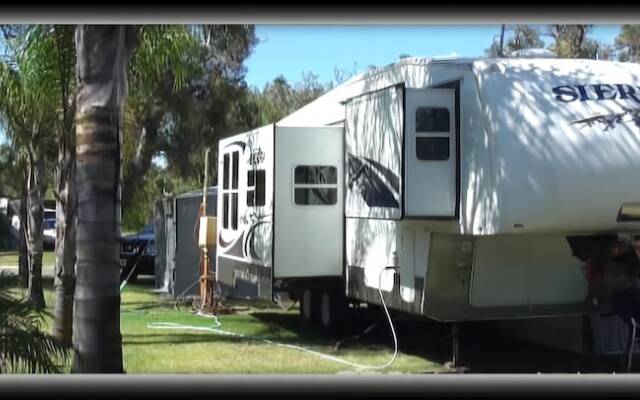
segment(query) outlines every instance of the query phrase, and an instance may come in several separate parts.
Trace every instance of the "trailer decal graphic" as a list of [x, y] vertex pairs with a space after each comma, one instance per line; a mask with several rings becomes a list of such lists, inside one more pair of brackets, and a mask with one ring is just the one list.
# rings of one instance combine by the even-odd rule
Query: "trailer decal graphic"
[[228, 241], [228, 242], [223, 239], [221, 235], [219, 235], [218, 238], [218, 242], [219, 246], [225, 248], [223, 247], [228, 247], [232, 242], [233, 241]]
[[556, 100], [566, 103], [577, 101], [583, 102], [586, 101], [596, 101], [620, 99], [625, 100], [632, 100], [640, 104], [640, 87], [635, 87], [628, 84], [594, 84], [592, 85], [563, 85], [551, 88]]
[[[222, 254], [235, 256], [239, 257], [243, 257], [242, 247], [244, 235], [244, 231], [241, 236], [234, 242], [232, 246], [222, 253]], [[222, 240], [220, 237], [220, 241]]]
[[399, 203], [397, 199], [399, 196], [399, 178], [389, 169], [375, 161], [365, 157], [359, 157], [349, 154], [348, 160], [349, 179], [347, 185], [350, 189], [355, 185], [360, 188], [360, 193], [368, 207], [384, 207], [399, 208]]
[[[633, 122], [636, 127], [640, 128], [640, 109], [630, 109], [624, 108], [625, 111], [621, 113], [614, 113], [598, 115], [583, 119], [571, 122], [570, 125], [578, 124], [582, 124], [581, 128], [594, 126], [596, 123], [604, 125], [604, 131], [614, 129], [616, 125], [630, 123], [628, 122]], [[631, 116], [629, 120], [623, 119], [627, 116]]]
[[242, 148], [243, 153], [246, 147], [246, 143], [243, 141], [235, 141], [233, 142], [228, 144], [223, 148], [225, 149], [230, 147], [236, 145]]
[[269, 224], [270, 222], [263, 219], [252, 224], [247, 233], [246, 239], [244, 243], [244, 251], [245, 255], [250, 255], [250, 258], [260, 261], [264, 261], [257, 253], [255, 249], [255, 241], [256, 237], [255, 233], [255, 229], [260, 226], [265, 224]]

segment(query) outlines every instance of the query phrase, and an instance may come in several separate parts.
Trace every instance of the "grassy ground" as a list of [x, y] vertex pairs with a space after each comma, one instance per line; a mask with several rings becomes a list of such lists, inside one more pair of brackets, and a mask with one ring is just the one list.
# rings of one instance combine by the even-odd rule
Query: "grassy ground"
[[[126, 371], [130, 373], [330, 373], [356, 370], [349, 367], [292, 349], [279, 347], [256, 340], [226, 336], [192, 330], [158, 330], [149, 328], [148, 323], [167, 322], [196, 326], [213, 327], [213, 320], [178, 310], [169, 302], [159, 302], [156, 295], [149, 293], [148, 288], [137, 286], [130, 286], [125, 289], [121, 318]], [[335, 351], [332, 340], [299, 323], [297, 311], [284, 311], [272, 308], [247, 308], [242, 313], [221, 316], [219, 321], [223, 330], [261, 338], [282, 343], [300, 345], [310, 349], [342, 358], [351, 362], [377, 365], [385, 363], [392, 355], [394, 349], [387, 345], [375, 344]], [[441, 370], [440, 365], [412, 355], [400, 354], [395, 363], [387, 372], [417, 372]]]
[[[353, 368], [293, 349], [280, 347], [257, 340], [219, 335], [193, 330], [162, 330], [149, 328], [150, 323], [167, 322], [212, 328], [214, 320], [192, 314], [186, 306], [178, 310], [172, 302], [162, 300], [160, 296], [151, 292], [153, 286], [143, 283], [127, 285], [122, 295], [121, 324], [125, 369], [127, 373], [331, 373], [358, 370]], [[377, 365], [384, 364], [393, 355], [393, 348], [390, 340], [358, 340], [338, 350], [333, 349], [335, 341], [300, 323], [298, 317], [297, 310], [284, 311], [269, 304], [267, 308], [264, 304], [254, 308], [243, 306], [238, 313], [220, 316], [221, 329], [281, 343], [298, 345], [352, 362]], [[408, 373], [434, 372], [444, 370], [441, 364], [416, 355], [400, 353], [393, 365], [383, 372]], [[45, 279], [45, 298], [48, 312], [52, 313], [55, 304], [51, 279]], [[47, 329], [50, 329], [52, 317], [47, 318]]]
[[[11, 252], [0, 252], [0, 266], [7, 266], [18, 267], [18, 254], [15, 250]], [[43, 266], [50, 266], [54, 265], [55, 261], [55, 256], [53, 251], [43, 251]]]
[[[451, 342], [446, 326], [432, 322], [395, 320], [400, 346], [400, 354], [392, 366], [381, 371], [369, 370], [362, 371], [289, 348], [283, 348], [248, 338], [240, 338], [193, 330], [163, 330], [150, 328], [149, 324], [167, 322], [203, 327], [213, 327], [214, 320], [192, 314], [186, 305], [179, 309], [171, 302], [153, 293], [151, 282], [142, 277], [140, 283], [127, 285], [122, 295], [121, 320], [125, 369], [127, 373], [241, 373], [335, 373], [346, 372], [377, 373], [416, 373], [445, 372], [444, 363], [450, 359]], [[220, 316], [221, 329], [276, 342], [296, 345], [353, 362], [372, 365], [383, 364], [392, 357], [393, 349], [387, 325], [374, 309], [372, 319], [352, 321], [355, 333], [360, 332], [376, 319], [382, 321], [378, 327], [365, 336], [344, 344], [337, 350], [334, 346], [336, 341], [299, 322], [297, 310], [284, 311], [268, 303], [259, 304], [246, 302], [233, 304], [239, 310], [234, 314]], [[624, 372], [622, 357], [586, 357], [508, 339], [494, 334], [486, 325], [467, 323], [462, 331], [461, 345], [463, 364], [471, 373], [555, 373]], [[46, 309], [52, 315], [55, 303], [51, 278], [44, 278]], [[634, 372], [640, 372], [640, 360], [634, 360]], [[46, 329], [50, 329], [52, 318], [48, 316]]]

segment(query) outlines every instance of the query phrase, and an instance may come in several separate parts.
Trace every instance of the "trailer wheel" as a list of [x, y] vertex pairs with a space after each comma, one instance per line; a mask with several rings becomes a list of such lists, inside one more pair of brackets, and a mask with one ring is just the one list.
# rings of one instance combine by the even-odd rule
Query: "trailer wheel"
[[310, 287], [303, 288], [299, 299], [300, 315], [303, 322], [308, 323], [314, 323], [317, 319], [318, 309], [317, 292]]
[[344, 295], [339, 289], [326, 289], [321, 292], [319, 304], [319, 324], [322, 329], [328, 333], [333, 334], [339, 333], [343, 327], [344, 317], [346, 313], [347, 303]]

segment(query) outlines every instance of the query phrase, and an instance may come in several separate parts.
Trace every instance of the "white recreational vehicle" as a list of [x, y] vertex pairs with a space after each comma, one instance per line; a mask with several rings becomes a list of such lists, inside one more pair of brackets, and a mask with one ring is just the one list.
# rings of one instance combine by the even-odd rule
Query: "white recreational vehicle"
[[606, 312], [608, 302], [591, 298], [580, 252], [601, 235], [640, 234], [640, 64], [601, 61], [549, 59], [409, 59], [356, 76], [278, 122], [219, 141], [217, 278], [228, 293], [242, 285], [246, 295], [270, 299], [284, 291], [301, 300], [301, 315], [326, 327], [336, 322], [347, 303], [380, 304], [379, 287], [389, 308], [446, 322]]

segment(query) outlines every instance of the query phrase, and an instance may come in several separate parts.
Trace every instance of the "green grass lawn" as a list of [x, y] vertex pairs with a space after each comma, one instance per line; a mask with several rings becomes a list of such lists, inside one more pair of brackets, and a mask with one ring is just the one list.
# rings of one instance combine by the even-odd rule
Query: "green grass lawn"
[[[214, 320], [192, 314], [188, 308], [177, 309], [173, 303], [151, 292], [152, 286], [148, 283], [128, 284], [122, 295], [121, 324], [125, 369], [127, 373], [329, 373], [345, 371], [357, 371], [357, 369], [299, 351], [245, 338], [239, 338], [192, 330], [162, 330], [149, 328], [148, 324], [166, 322], [205, 327], [213, 327]], [[284, 311], [270, 304], [258, 304], [252, 308], [246, 305], [255, 303], [244, 303], [239, 313], [220, 316], [221, 329], [282, 343], [298, 345], [352, 362], [373, 365], [384, 364], [393, 354], [392, 340], [356, 340], [337, 351], [333, 347], [335, 341], [300, 323], [298, 317], [297, 310]], [[444, 369], [441, 364], [419, 356], [400, 353], [392, 366], [381, 371], [372, 372], [416, 373], [439, 371]], [[49, 278], [45, 283], [45, 298], [48, 312], [53, 313], [54, 301], [52, 283]], [[50, 330], [51, 318], [47, 318], [47, 326]]]
[[[126, 287], [122, 302], [121, 324], [126, 371], [130, 373], [331, 373], [343, 371], [353, 371], [357, 369], [292, 349], [279, 347], [256, 340], [226, 336], [192, 330], [158, 330], [149, 328], [148, 323], [167, 322], [196, 326], [213, 327], [213, 319], [194, 315], [186, 310], [178, 311], [171, 302], [158, 302], [158, 296], [149, 292], [146, 287], [133, 285]], [[394, 354], [391, 346], [376, 344], [355, 347], [351, 346], [346, 349], [337, 351], [333, 350], [333, 341], [299, 322], [297, 311], [286, 312], [276, 308], [250, 308], [241, 313], [220, 316], [219, 321], [222, 325], [219, 329], [261, 338], [281, 343], [300, 345], [306, 348], [339, 357], [352, 362], [376, 365], [384, 364]], [[393, 365], [386, 370], [407, 373], [439, 370], [441, 366], [419, 357], [400, 354]]]
[[[121, 326], [125, 371], [130, 374], [205, 373], [242, 374], [280, 373], [295, 374], [352, 372], [357, 373], [413, 373], [446, 372], [443, 363], [450, 359], [450, 340], [437, 325], [426, 325], [422, 322], [394, 320], [400, 343], [401, 351], [394, 364], [383, 370], [361, 370], [296, 350], [282, 347], [249, 338], [242, 338], [194, 330], [165, 330], [149, 328], [150, 323], [172, 323], [213, 328], [214, 320], [190, 313], [188, 307], [176, 308], [173, 302], [151, 292], [153, 286], [148, 279], [142, 278], [140, 283], [127, 285], [122, 295]], [[236, 306], [237, 313], [220, 316], [221, 329], [284, 344], [292, 344], [353, 362], [370, 365], [382, 365], [392, 357], [393, 349], [386, 322], [375, 309], [370, 315], [382, 321], [378, 327], [365, 336], [346, 343], [336, 351], [334, 340], [299, 322], [297, 310], [283, 311], [270, 303], [237, 302], [225, 304]], [[497, 336], [484, 325], [466, 325], [462, 342], [463, 363], [470, 371], [495, 373], [576, 372], [599, 372], [624, 371], [621, 357], [600, 357], [590, 358], [507, 339], [503, 336]], [[48, 315], [44, 329], [50, 330], [55, 303], [52, 278], [44, 278], [44, 287]], [[364, 318], [358, 323], [365, 323], [353, 332], [360, 333], [371, 321]]]
[[[0, 266], [7, 266], [18, 267], [18, 253], [15, 251], [11, 252], [0, 252]], [[55, 255], [53, 251], [43, 251], [43, 266], [53, 266], [55, 262]]]

